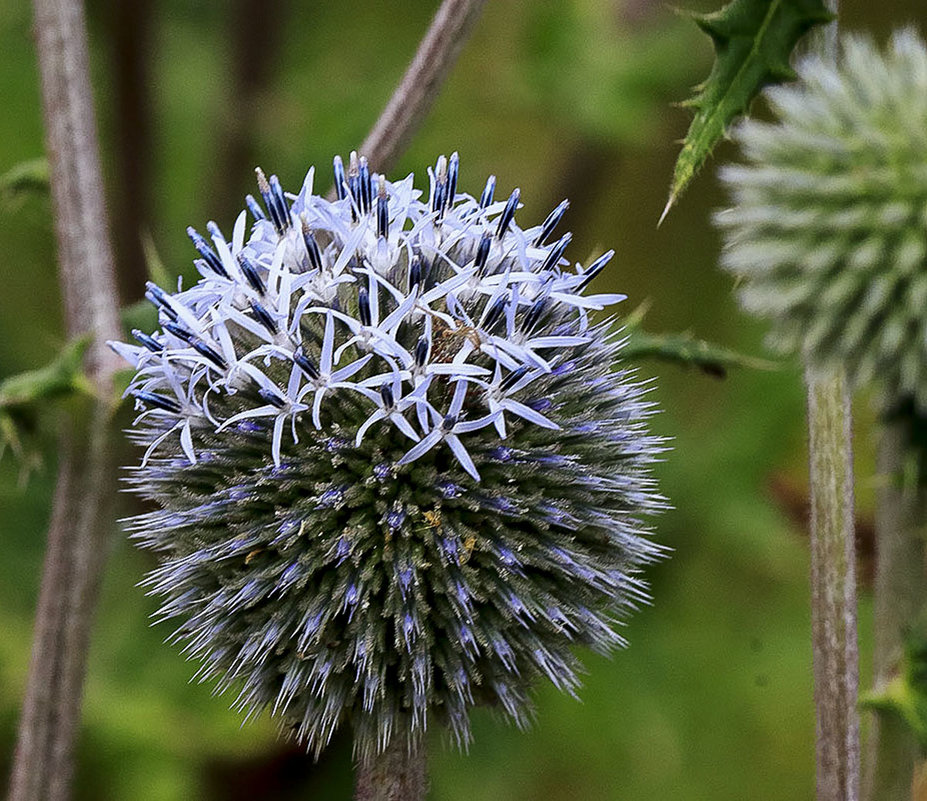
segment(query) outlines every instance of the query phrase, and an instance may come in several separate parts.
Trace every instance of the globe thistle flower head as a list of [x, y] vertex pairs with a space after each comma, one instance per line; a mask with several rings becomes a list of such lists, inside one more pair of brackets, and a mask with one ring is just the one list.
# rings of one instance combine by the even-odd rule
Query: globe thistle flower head
[[775, 122], [746, 121], [733, 133], [746, 158], [743, 165], [725, 167], [720, 173], [734, 204], [715, 218], [725, 238], [721, 265], [742, 279], [739, 292], [744, 308], [773, 320], [770, 343], [781, 351], [802, 350], [817, 364], [841, 363], [857, 384], [879, 379], [892, 403], [912, 402], [927, 411], [927, 121], [927, 48], [912, 30], [897, 32], [883, 55], [870, 39], [845, 36], [836, 65], [818, 57], [806, 58], [798, 67], [799, 82], [767, 91]]
[[397, 737], [412, 746], [432, 720], [445, 725], [460, 744], [469, 741], [469, 711], [476, 704], [489, 704], [521, 724], [530, 717], [530, 689], [540, 676], [571, 693], [577, 687], [576, 645], [608, 652], [623, 642], [614, 625], [647, 596], [639, 570], [660, 554], [643, 520], [663, 505], [648, 471], [662, 444], [645, 429], [652, 408], [641, 385], [619, 361], [621, 336], [588, 316], [622, 298], [586, 291], [612, 255], [610, 251], [584, 268], [563, 258], [571, 235], [554, 235], [567, 206], [560, 204], [542, 224], [523, 229], [515, 222], [520, 193], [496, 201], [492, 177], [479, 199], [457, 191], [457, 154], [429, 169], [429, 198], [414, 188], [413, 177], [390, 183], [353, 154], [347, 169], [335, 159], [336, 201], [314, 195], [312, 170], [295, 196], [258, 171], [260, 201], [250, 196], [229, 240], [210, 222], [209, 239], [190, 229], [201, 280], [173, 294], [149, 284], [148, 297], [159, 309], [160, 330], [134, 333], [139, 344], [112, 344], [138, 371], [129, 389], [141, 412], [130, 433], [146, 450], [130, 481], [156, 508], [129, 521], [135, 538], [161, 557], [147, 584], [164, 599], [159, 616], [180, 621], [174, 637], [202, 664], [198, 676], [238, 690], [237, 705], [250, 715], [267, 708], [318, 752], [342, 723], [352, 725], [360, 759], [369, 759]]

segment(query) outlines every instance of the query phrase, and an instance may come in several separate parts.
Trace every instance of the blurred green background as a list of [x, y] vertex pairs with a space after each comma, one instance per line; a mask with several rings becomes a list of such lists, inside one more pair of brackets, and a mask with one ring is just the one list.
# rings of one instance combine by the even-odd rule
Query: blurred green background
[[[673, 449], [659, 469], [662, 489], [676, 507], [658, 521], [658, 537], [674, 554], [649, 572], [655, 601], [626, 627], [631, 647], [610, 660], [589, 656], [581, 704], [541, 686], [536, 725], [525, 734], [478, 713], [470, 754], [459, 753], [433, 733], [431, 798], [440, 801], [609, 799], [770, 800], [813, 797], [813, 724], [804, 507], [806, 495], [803, 393], [795, 364], [772, 371], [735, 371], [723, 380], [661, 364], [646, 363], [661, 410], [654, 428], [673, 439]], [[709, 214], [723, 202], [713, 178], [714, 165], [736, 156], [725, 144], [660, 230], [656, 225], [688, 114], [674, 106], [711, 67], [711, 46], [690, 22], [655, 0], [498, 0], [489, 3], [441, 98], [393, 175], [421, 174], [439, 153], [461, 152], [461, 189], [477, 194], [489, 172], [497, 174], [501, 195], [520, 185], [525, 206], [518, 219], [529, 225], [567, 195], [575, 259], [613, 247], [619, 252], [598, 286], [628, 292], [627, 311], [649, 300], [646, 329], [690, 332], [746, 353], [762, 355], [762, 326], [743, 316], [733, 299], [730, 279], [716, 269], [718, 243]], [[294, 188], [312, 163], [327, 181], [333, 153], [346, 154], [362, 140], [402, 73], [438, 2], [433, 0], [396, 3], [275, 0], [89, 0], [93, 75], [124, 301], [138, 299], [145, 273], [139, 235], [149, 234], [170, 272], [192, 276], [192, 252], [183, 228], [214, 218], [228, 228], [259, 163]], [[345, 799], [351, 794], [350, 741], [341, 737], [317, 765], [281, 740], [267, 719], [241, 727], [228, 702], [187, 681], [194, 671], [147, 621], [156, 604], [135, 586], [151, 563], [115, 530], [91, 655], [77, 775], [77, 799]], [[28, 442], [37, 464], [5, 456], [0, 461], [0, 770], [7, 776], [25, 675], [55, 466], [56, 413], [42, 413]], [[0, 201], [0, 377], [41, 364], [62, 344], [49, 200], [34, 194]], [[26, 0], [0, 2], [0, 173], [43, 152], [30, 10]], [[860, 614], [864, 687], [868, 679], [871, 618], [868, 585], [874, 442], [869, 403], [859, 398], [856, 444], [863, 588]], [[927, 25], [923, 0], [841, 0], [844, 27], [884, 37], [897, 24]], [[700, 0], [687, 5], [706, 10], [718, 5]]]

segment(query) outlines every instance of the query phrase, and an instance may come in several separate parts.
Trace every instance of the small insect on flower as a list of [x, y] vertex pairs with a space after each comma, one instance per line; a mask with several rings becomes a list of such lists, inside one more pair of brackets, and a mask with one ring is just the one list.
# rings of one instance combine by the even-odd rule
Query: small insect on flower
[[457, 191], [458, 157], [438, 159], [426, 201], [409, 178], [389, 183], [353, 154], [347, 169], [335, 158], [337, 201], [315, 196], [311, 169], [298, 195], [285, 195], [276, 177], [257, 176], [262, 204], [250, 196], [229, 240], [210, 222], [209, 239], [189, 229], [202, 279], [191, 288], [171, 294], [151, 284], [147, 295], [160, 311], [160, 331], [134, 334], [140, 345], [112, 344], [138, 371], [129, 390], [141, 412], [130, 434], [147, 449], [130, 482], [157, 509], [130, 519], [133, 536], [162, 559], [146, 582], [164, 600], [161, 617], [180, 620], [176, 636], [202, 665], [198, 676], [238, 690], [237, 706], [253, 715], [266, 707], [316, 753], [342, 724], [352, 725], [359, 758], [368, 759], [397, 739], [412, 745], [432, 723], [444, 724], [458, 743], [468, 742], [470, 709], [477, 704], [493, 705], [521, 724], [531, 716], [530, 688], [543, 676], [570, 693], [577, 687], [576, 645], [608, 652], [623, 642], [613, 626], [648, 597], [640, 569], [662, 552], [650, 539], [646, 517], [664, 507], [649, 470], [664, 446], [645, 427], [654, 407], [620, 358], [622, 340], [612, 321], [588, 318], [623, 296], [584, 293], [611, 253], [584, 270], [563, 258], [569, 236], [547, 243], [567, 207], [564, 202], [540, 225], [524, 229], [515, 222], [520, 193], [495, 203], [493, 177], [478, 200]]

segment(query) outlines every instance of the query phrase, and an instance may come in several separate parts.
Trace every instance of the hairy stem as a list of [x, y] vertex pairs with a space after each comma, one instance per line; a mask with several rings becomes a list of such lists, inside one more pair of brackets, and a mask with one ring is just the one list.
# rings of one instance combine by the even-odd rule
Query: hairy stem
[[[903, 635], [905, 627], [913, 623], [927, 602], [927, 582], [925, 578], [925, 555], [924, 524], [927, 519], [927, 493], [914, 477], [906, 477], [908, 429], [903, 421], [884, 427], [880, 435], [877, 468], [881, 480], [876, 501], [876, 570], [874, 592], [874, 692], [878, 693], [896, 676], [903, 653]], [[873, 717], [867, 747], [865, 797], [870, 801], [909, 801], [918, 749], [916, 739], [907, 724], [894, 714], [876, 713]]]
[[808, 419], [810, 440], [811, 514], [811, 581], [812, 637], [816, 718], [817, 801], [857, 801], [859, 790], [859, 723], [856, 708], [858, 688], [858, 660], [857, 637], [850, 398], [843, 370], [819, 371], [809, 367], [805, 373], [808, 395]]
[[426, 765], [427, 760], [424, 743], [419, 742], [410, 751], [402, 737], [394, 737], [387, 750], [370, 761], [359, 763], [357, 767], [355, 801], [423, 801], [428, 789]]
[[30, 666], [9, 792], [11, 801], [62, 801], [69, 797], [75, 734], [78, 724], [90, 628], [103, 563], [115, 477], [110, 429], [112, 377], [118, 359], [105, 347], [105, 340], [119, 336], [118, 305], [105, 207], [89, 76], [85, 19], [80, 0], [34, 0], [35, 25], [58, 249], [59, 274], [65, 306], [67, 330], [71, 337], [91, 331], [94, 338], [88, 351], [87, 373], [97, 397], [83, 425], [73, 419], [62, 436], [58, 479], [48, 537]]
[[463, 47], [486, 0], [444, 0], [434, 18], [402, 80], [359, 150], [377, 171], [384, 173], [392, 168], [436, 101], [445, 80]]

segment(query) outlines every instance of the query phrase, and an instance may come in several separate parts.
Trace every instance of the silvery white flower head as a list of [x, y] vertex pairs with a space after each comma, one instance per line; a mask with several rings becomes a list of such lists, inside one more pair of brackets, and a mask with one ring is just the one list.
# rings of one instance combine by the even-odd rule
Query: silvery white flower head
[[171, 293], [149, 284], [148, 298], [159, 308], [160, 331], [134, 334], [139, 345], [112, 344], [138, 371], [129, 389], [141, 411], [131, 434], [147, 448], [130, 482], [156, 509], [129, 521], [135, 537], [162, 560], [146, 581], [164, 600], [160, 615], [180, 620], [175, 636], [202, 665], [199, 676], [238, 690], [237, 705], [250, 715], [268, 707], [297, 738], [318, 753], [342, 723], [352, 726], [359, 758], [368, 760], [395, 740], [414, 746], [429, 725], [438, 721], [461, 743], [469, 741], [469, 712], [476, 703], [494, 706], [521, 724], [530, 718], [530, 687], [542, 676], [570, 693], [577, 687], [576, 645], [607, 652], [623, 643], [614, 626], [647, 596], [640, 569], [661, 553], [649, 538], [646, 516], [663, 507], [649, 470], [662, 445], [645, 427], [652, 410], [644, 388], [620, 362], [621, 339], [608, 322], [593, 322], [588, 315], [622, 299], [614, 294], [588, 294], [587, 287], [613, 255], [610, 251], [585, 268], [564, 260], [570, 235], [553, 236], [568, 204], [562, 203], [542, 224], [523, 229], [515, 222], [520, 193], [496, 202], [492, 177], [479, 199], [457, 191], [458, 157], [438, 159], [425, 202], [410, 177], [390, 183], [352, 154], [348, 171], [335, 159], [336, 201], [313, 194], [313, 170], [294, 196], [257, 171], [262, 204], [251, 197], [235, 224], [229, 240], [210, 222], [208, 240], [190, 228], [201, 280], [188, 289]]
[[914, 30], [897, 31], [883, 54], [870, 38], [844, 36], [837, 63], [811, 56], [798, 64], [798, 82], [766, 92], [775, 117], [771, 123], [748, 119], [733, 134], [745, 155], [745, 164], [725, 167], [720, 175], [734, 202], [714, 218], [725, 238], [721, 264], [740, 279], [739, 294], [744, 307], [772, 321], [771, 344], [782, 352], [802, 350], [818, 365], [842, 364], [857, 385], [875, 380], [882, 386], [888, 407], [914, 407], [927, 412], [927, 137], [927, 48]]

